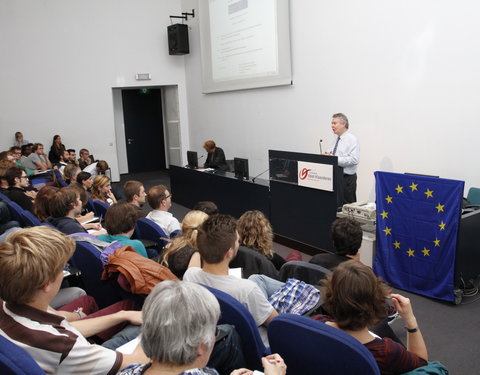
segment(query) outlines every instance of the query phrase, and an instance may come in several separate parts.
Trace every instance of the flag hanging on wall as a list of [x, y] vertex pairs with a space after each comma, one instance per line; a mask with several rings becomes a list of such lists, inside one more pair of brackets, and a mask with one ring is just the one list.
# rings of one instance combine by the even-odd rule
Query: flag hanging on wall
[[442, 179], [433, 177], [383, 172], [375, 172], [376, 183], [377, 241], [374, 265], [375, 273], [393, 286], [423, 295], [454, 302], [454, 272], [457, 237], [461, 211], [461, 204], [464, 186], [464, 181]]

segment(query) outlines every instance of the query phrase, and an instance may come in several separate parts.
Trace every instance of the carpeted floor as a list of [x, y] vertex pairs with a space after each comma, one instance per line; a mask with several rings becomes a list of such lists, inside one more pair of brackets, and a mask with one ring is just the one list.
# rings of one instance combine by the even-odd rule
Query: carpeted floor
[[[439, 361], [449, 368], [451, 374], [480, 374], [480, 350], [476, 340], [480, 340], [480, 312], [480, 294], [463, 299], [460, 305], [451, 304], [403, 291], [395, 290], [410, 299], [416, 316], [428, 347], [430, 360]], [[118, 188], [127, 180], [138, 180], [144, 183], [146, 190], [152, 186], [162, 184], [169, 186], [169, 171], [160, 171], [121, 176], [121, 182], [116, 184]], [[406, 337], [401, 318], [392, 323], [393, 330], [405, 343]], [[171, 212], [181, 221], [188, 210], [187, 208], [173, 203]], [[293, 249], [274, 243], [275, 250], [283, 256]], [[309, 256], [305, 255], [304, 260], [308, 260]], [[149, 209], [147, 203], [145, 208]]]

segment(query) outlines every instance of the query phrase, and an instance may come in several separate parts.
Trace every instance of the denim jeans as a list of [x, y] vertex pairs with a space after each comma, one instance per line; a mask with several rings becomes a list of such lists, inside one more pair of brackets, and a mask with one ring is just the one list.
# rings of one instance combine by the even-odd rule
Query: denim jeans
[[141, 330], [141, 326], [127, 325], [126, 327], [116, 334], [110, 339], [104, 342], [101, 346], [114, 350], [128, 342], [134, 339], [140, 334]]
[[283, 287], [285, 283], [274, 279], [264, 275], [253, 274], [247, 279], [250, 280], [257, 284], [257, 285], [264, 294], [267, 299], [281, 288]]

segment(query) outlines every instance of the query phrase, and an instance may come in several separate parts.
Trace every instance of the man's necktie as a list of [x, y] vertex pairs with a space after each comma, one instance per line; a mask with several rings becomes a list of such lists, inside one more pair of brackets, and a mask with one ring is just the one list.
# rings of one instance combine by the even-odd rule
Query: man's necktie
[[340, 140], [340, 136], [339, 138], [338, 136], [333, 150], [332, 155], [335, 155], [337, 150], [338, 144]]

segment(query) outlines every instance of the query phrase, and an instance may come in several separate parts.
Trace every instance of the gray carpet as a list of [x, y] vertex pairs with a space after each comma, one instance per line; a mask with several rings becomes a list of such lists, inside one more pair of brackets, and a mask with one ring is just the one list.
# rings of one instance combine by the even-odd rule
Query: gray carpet
[[[430, 360], [439, 361], [449, 368], [451, 374], [480, 374], [480, 350], [475, 340], [480, 338], [480, 333], [476, 330], [480, 329], [480, 295], [464, 298], [460, 305], [455, 305], [399, 290], [395, 291], [411, 299], [413, 308], [426, 342], [429, 353]], [[122, 175], [120, 185], [129, 180], [138, 180], [144, 183], [146, 190], [152, 186], [159, 184], [169, 185], [169, 171], [160, 171], [128, 175]], [[391, 326], [400, 339], [406, 342], [406, 336], [401, 319], [397, 319]], [[189, 209], [173, 203], [171, 211], [181, 221]], [[274, 243], [275, 250], [284, 255], [293, 250]], [[309, 256], [305, 255], [303, 260], [308, 260]], [[145, 208], [149, 210], [148, 203]]]

